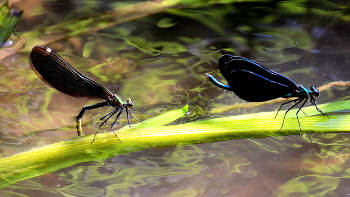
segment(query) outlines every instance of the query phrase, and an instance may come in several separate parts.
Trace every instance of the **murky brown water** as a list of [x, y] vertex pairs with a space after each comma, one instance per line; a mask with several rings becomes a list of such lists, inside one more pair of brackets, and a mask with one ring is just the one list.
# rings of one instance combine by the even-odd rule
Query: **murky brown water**
[[[307, 10], [306, 1], [300, 3], [284, 1], [280, 4], [256, 4], [248, 3], [207, 6], [173, 10], [120, 24], [100, 31], [71, 38], [49, 45], [80, 71], [93, 78], [124, 99], [132, 97], [135, 104], [134, 114], [142, 120], [190, 104], [190, 114], [173, 124], [227, 115], [276, 110], [279, 104], [246, 109], [232, 110], [221, 114], [209, 115], [203, 111], [219, 106], [243, 102], [231, 92], [224, 91], [206, 82], [205, 72], [213, 72], [218, 77], [216, 62], [221, 55], [220, 48], [265, 64], [268, 68], [279, 72], [308, 87], [312, 85], [319, 86], [335, 81], [346, 81], [350, 80], [348, 47], [350, 43], [349, 29], [346, 12], [342, 12], [348, 5], [329, 4], [325, 7], [313, 5]], [[181, 146], [158, 150], [151, 149], [114, 157], [103, 161], [82, 163], [56, 172], [25, 180], [3, 188], [0, 192], [1, 196], [16, 196], [20, 194], [32, 196], [192, 196], [349, 196], [348, 165], [349, 146], [347, 133], [330, 134], [312, 134], [312, 143], [307, 135], [236, 140], [196, 145]], [[96, 101], [76, 99], [63, 94], [45, 85], [30, 68], [27, 58], [30, 52], [26, 51], [12, 56], [0, 62], [1, 75], [0, 82], [0, 132], [2, 140], [0, 147], [2, 158], [41, 146], [69, 139], [76, 136], [75, 117], [84, 105], [97, 103]], [[55, 24], [122, 5], [120, 2], [88, 1], [44, 2], [32, 0], [14, 5], [24, 10], [24, 15], [16, 30], [23, 32]], [[83, 122], [94, 121], [83, 128], [87, 134], [95, 134], [99, 117], [110, 111], [107, 107], [86, 112]], [[349, 95], [349, 88], [333, 88], [324, 92], [316, 99], [318, 103], [332, 102]], [[321, 155], [314, 151], [315, 147], [321, 150]], [[28, 137], [22, 137], [30, 132], [35, 132]]]

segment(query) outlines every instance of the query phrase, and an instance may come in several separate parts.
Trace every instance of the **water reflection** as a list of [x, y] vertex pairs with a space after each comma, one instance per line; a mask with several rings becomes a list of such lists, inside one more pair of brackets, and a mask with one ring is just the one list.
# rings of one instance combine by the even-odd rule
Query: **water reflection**
[[[342, 183], [341, 179], [345, 178], [347, 173], [342, 170], [348, 166], [344, 159], [348, 157], [333, 149], [334, 145], [327, 143], [331, 140], [334, 144], [334, 139], [339, 142], [349, 140], [344, 136], [332, 134], [323, 138], [324, 134], [314, 135], [313, 140], [324, 138], [318, 144], [322, 150], [322, 155], [310, 150], [309, 144], [298, 136], [291, 136], [274, 138], [234, 140], [209, 144], [181, 146], [164, 149], [151, 149], [123, 155], [98, 162], [90, 162], [64, 169], [55, 173], [20, 182], [16, 186], [23, 186], [38, 181], [45, 185], [46, 189], [37, 185], [31, 189], [42, 194], [56, 195], [65, 193], [75, 196], [115, 196], [173, 196], [194, 194], [200, 196], [273, 196], [306, 195], [322, 193], [322, 185], [315, 187], [320, 184], [326, 184], [328, 179], [333, 186]], [[10, 187], [18, 192], [25, 189], [16, 189], [15, 185]], [[344, 192], [340, 189], [334, 192]]]
[[[141, 119], [146, 119], [171, 109], [177, 109], [189, 103], [192, 112], [178, 123], [219, 116], [275, 110], [280, 104], [244, 109], [236, 109], [220, 114], [206, 114], [206, 109], [243, 102], [231, 93], [213, 87], [207, 83], [204, 73], [217, 71], [216, 62], [222, 49], [254, 60], [307, 86], [313, 85], [320, 86], [332, 81], [349, 80], [348, 64], [349, 28], [346, 12], [339, 12], [337, 18], [328, 10], [342, 10], [342, 4], [326, 4], [327, 8], [307, 9], [306, 2], [285, 1], [278, 3], [242, 3], [204, 6], [196, 8], [176, 9], [128, 22], [93, 33], [74, 37], [50, 45], [77, 69], [92, 77], [123, 98], [133, 97], [135, 104], [134, 114]], [[234, 140], [216, 143], [147, 150], [111, 158], [104, 161], [83, 163], [57, 172], [22, 181], [0, 191], [2, 197], [16, 193], [31, 196], [186, 196], [282, 196], [297, 195], [301, 196], [320, 195], [339, 196], [348, 195], [348, 134], [328, 134], [320, 141], [321, 136], [309, 143], [308, 138], [302, 139], [297, 136], [275, 138]], [[32, 72], [27, 61], [28, 53], [24, 52], [12, 56], [1, 62], [0, 95], [0, 133], [1, 141], [0, 152], [3, 157], [44, 145], [69, 139], [75, 136], [74, 117], [84, 105], [93, 104], [94, 101], [74, 99], [49, 88]], [[71, 2], [80, 8], [79, 12], [64, 13], [53, 4], [49, 9], [41, 2], [32, 2], [24, 12], [24, 17], [18, 28], [24, 31], [32, 29], [28, 24], [35, 24], [35, 28], [58, 24], [65, 20], [117, 6], [118, 2], [102, 8], [90, 5], [100, 5], [100, 1]], [[349, 95], [348, 88], [334, 88], [321, 93], [317, 103], [332, 101]], [[89, 114], [84, 120], [87, 124], [83, 129], [88, 135], [96, 132], [93, 122], [107, 109], [99, 109]], [[320, 146], [322, 155], [308, 150]], [[27, 136], [32, 131], [44, 131]], [[164, 25], [164, 18], [171, 22]], [[42, 10], [38, 14], [32, 10]]]

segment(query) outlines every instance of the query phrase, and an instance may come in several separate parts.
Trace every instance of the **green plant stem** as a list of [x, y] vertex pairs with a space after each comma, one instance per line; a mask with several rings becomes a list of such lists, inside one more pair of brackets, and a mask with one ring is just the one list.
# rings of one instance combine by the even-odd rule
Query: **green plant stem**
[[[140, 124], [132, 128], [125, 128], [117, 134], [122, 143], [111, 133], [106, 133], [98, 134], [93, 144], [91, 144], [93, 136], [76, 137], [70, 140], [49, 145], [25, 152], [8, 157], [0, 159], [0, 188], [21, 180], [40, 175], [56, 171], [60, 169], [84, 162], [96, 160], [101, 160], [121, 154], [128, 153], [150, 148], [162, 148], [171, 146], [221, 141], [244, 138], [261, 138], [270, 136], [293, 135], [301, 134], [299, 128], [295, 115], [296, 110], [291, 110], [286, 117], [283, 128], [280, 132], [276, 132], [281, 128], [283, 117], [285, 111], [281, 111], [278, 117], [274, 119], [276, 112], [268, 112], [204, 120], [189, 123], [180, 125], [160, 126], [178, 118], [184, 115], [187, 110], [187, 105], [183, 109], [175, 110], [166, 113], [149, 120], [144, 121], [144, 125]], [[302, 112], [299, 119], [302, 129], [302, 133], [317, 133], [346, 131], [350, 131], [350, 115], [343, 113], [336, 115], [322, 116], [322, 115], [303, 117]], [[340, 101], [333, 103], [318, 105], [325, 112], [344, 110], [350, 108], [350, 101]], [[304, 112], [310, 115], [319, 114], [313, 106], [303, 108]]]

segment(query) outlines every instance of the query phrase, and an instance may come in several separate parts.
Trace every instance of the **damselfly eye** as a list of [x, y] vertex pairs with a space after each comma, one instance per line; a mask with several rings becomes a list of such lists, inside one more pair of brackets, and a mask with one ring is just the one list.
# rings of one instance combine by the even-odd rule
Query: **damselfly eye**
[[314, 86], [310, 86], [312, 87], [310, 89], [313, 96], [318, 97], [320, 94], [319, 90]]

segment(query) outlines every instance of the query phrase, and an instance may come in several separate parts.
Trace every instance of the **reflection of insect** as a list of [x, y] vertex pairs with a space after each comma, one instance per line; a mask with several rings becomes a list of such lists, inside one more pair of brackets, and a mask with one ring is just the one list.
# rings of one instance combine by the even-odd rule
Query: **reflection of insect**
[[73, 97], [87, 99], [104, 99], [105, 101], [91, 105], [84, 106], [76, 118], [78, 136], [82, 135], [81, 120], [86, 110], [109, 106], [116, 108], [104, 116], [99, 120], [103, 120], [100, 127], [110, 118], [117, 113], [116, 117], [111, 127], [112, 131], [114, 132], [112, 127], [116, 122], [123, 111], [125, 109], [127, 116], [129, 126], [130, 124], [130, 116], [132, 116], [131, 109], [134, 105], [130, 98], [125, 102], [117, 95], [111, 93], [108, 89], [89, 77], [81, 73], [75, 69], [59, 55], [51, 49], [45, 46], [38, 45], [33, 48], [29, 57], [29, 62], [33, 70], [45, 83], [59, 91]]
[[303, 138], [302, 138], [304, 142], [302, 143], [302, 147], [300, 149], [304, 151], [303, 154], [304, 154], [310, 151], [310, 150], [314, 150], [317, 154], [322, 154], [321, 148], [320, 147], [318, 143], [325, 138], [326, 134], [325, 132], [324, 135], [321, 139], [320, 139], [314, 143], [311, 138], [311, 134], [308, 134], [308, 140], [311, 142], [309, 142]]
[[[300, 108], [296, 111], [297, 121], [301, 130], [298, 114], [309, 98], [318, 111], [324, 115], [326, 115], [316, 105], [314, 98], [319, 96], [319, 91], [315, 86], [311, 86], [310, 90], [286, 77], [276, 72], [270, 70], [262, 66], [255, 62], [245, 58], [231, 55], [223, 55], [218, 62], [218, 66], [223, 77], [227, 80], [229, 85], [223, 84], [206, 72], [206, 75], [212, 83], [219, 87], [233, 92], [242, 99], [251, 102], [262, 102], [282, 97], [285, 98], [297, 97], [296, 99], [283, 103], [278, 110], [279, 111], [283, 105], [291, 102], [295, 102], [285, 113], [280, 131], [282, 129], [286, 115], [290, 110], [302, 102]], [[277, 117], [278, 111], [276, 115]]]

